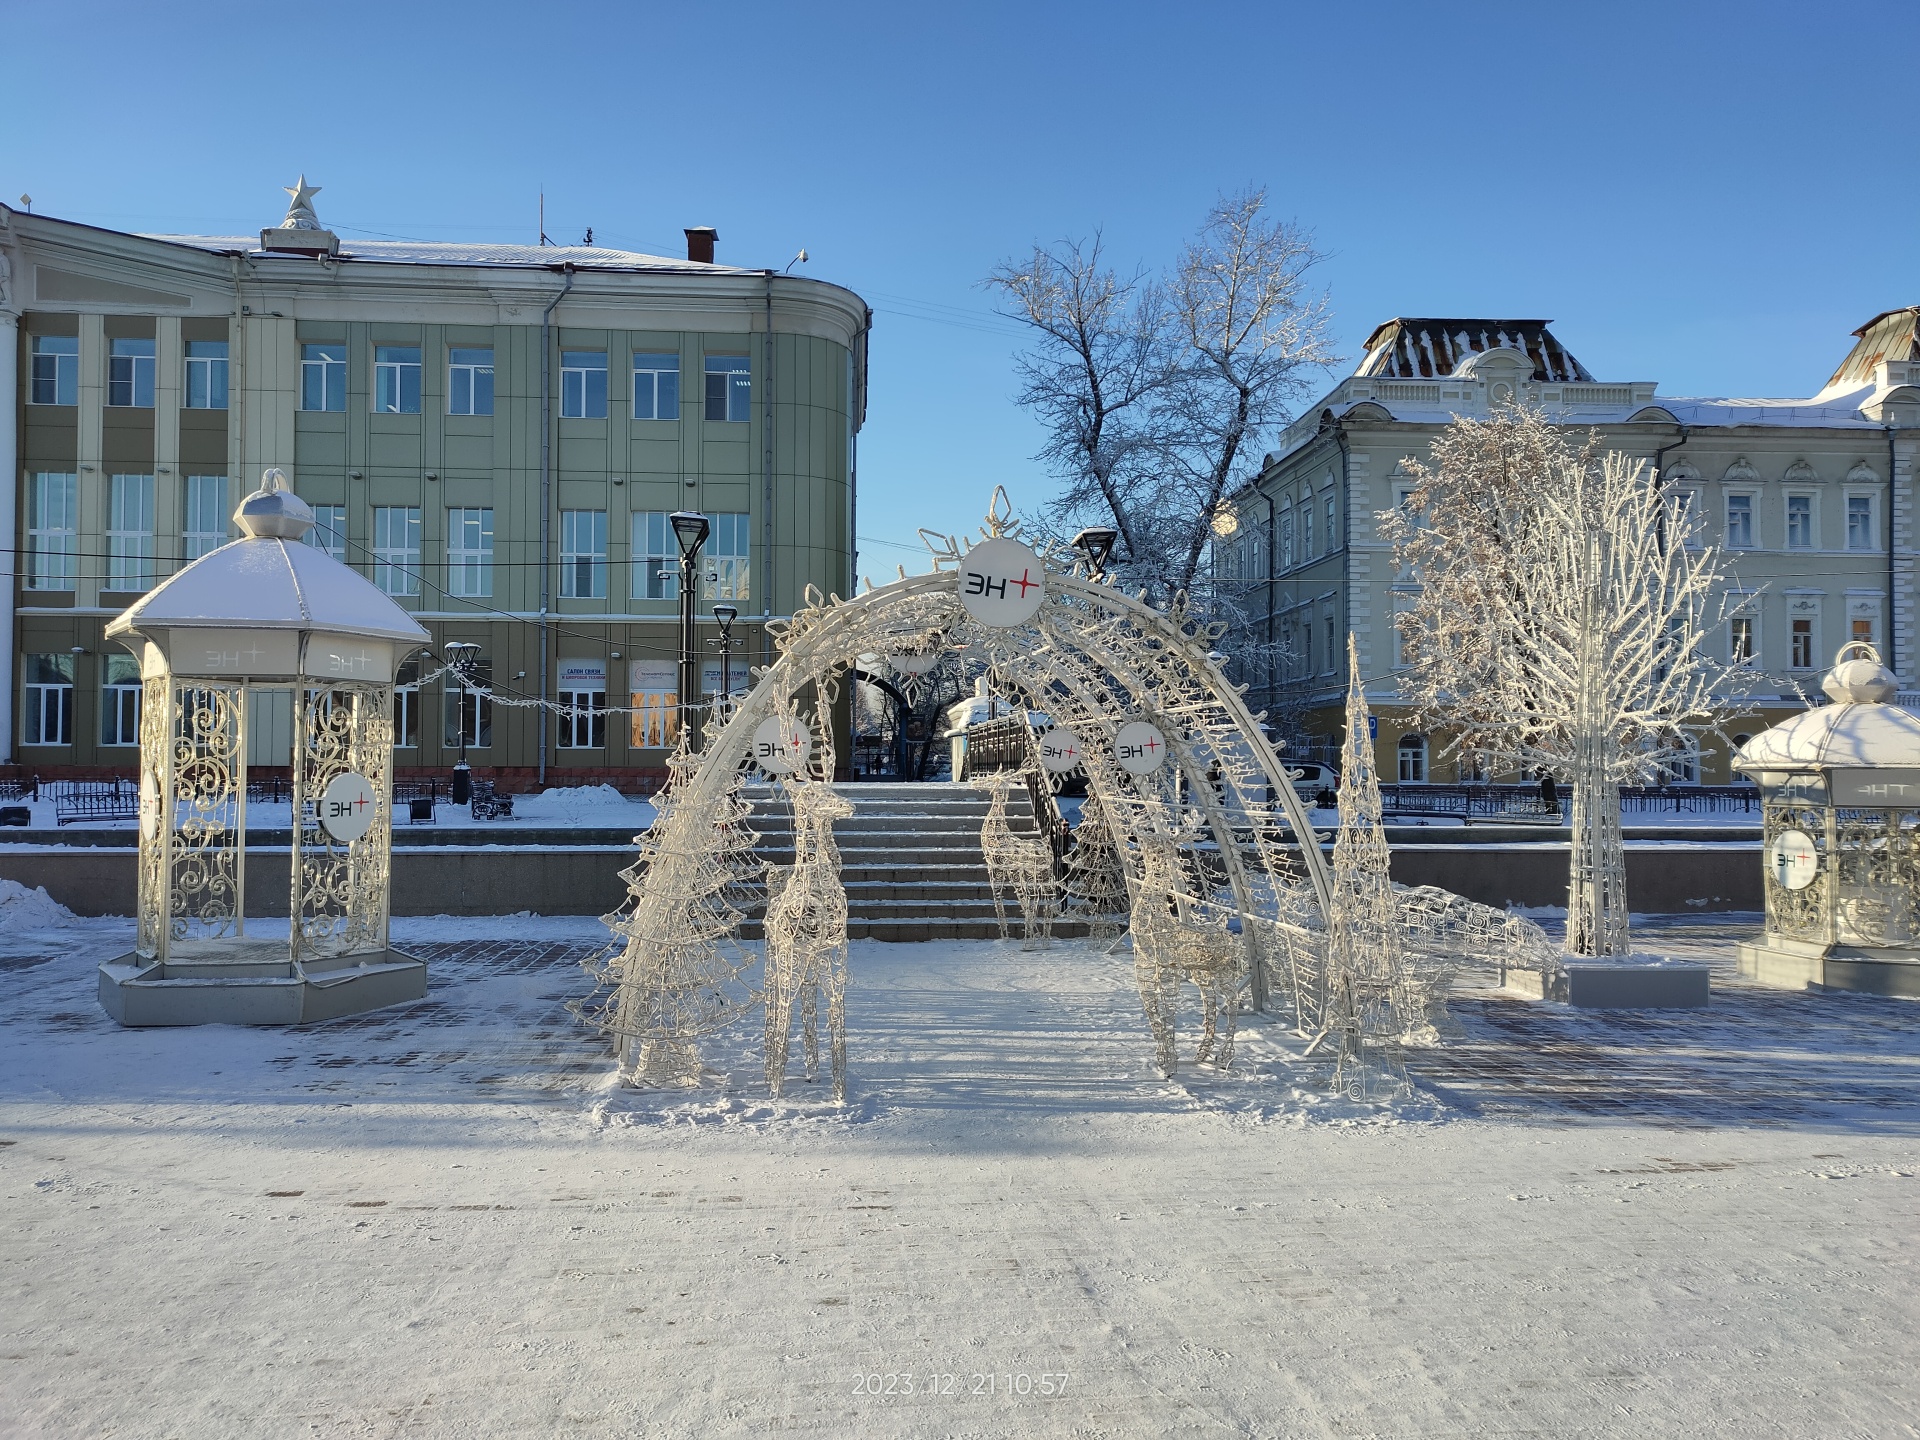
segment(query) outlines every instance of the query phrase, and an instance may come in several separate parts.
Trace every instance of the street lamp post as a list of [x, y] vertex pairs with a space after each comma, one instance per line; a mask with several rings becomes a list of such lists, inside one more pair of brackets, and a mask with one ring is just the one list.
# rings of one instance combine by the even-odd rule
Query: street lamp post
[[722, 658], [720, 695], [723, 703], [731, 700], [730, 652], [731, 648], [731, 628], [738, 615], [737, 606], [725, 603], [713, 605], [712, 612], [720, 630], [718, 641], [708, 642], [720, 650]]
[[696, 512], [676, 511], [669, 518], [680, 553], [680, 633], [679, 722], [690, 749], [694, 747], [699, 737], [692, 728], [699, 684], [698, 663], [695, 653], [694, 610], [699, 549], [709, 534], [710, 525], [707, 516]]
[[467, 701], [471, 664], [480, 647], [476, 643], [453, 641], [444, 646], [448, 668], [452, 671], [459, 685], [459, 699], [456, 715], [459, 738], [459, 757], [451, 779], [451, 797], [454, 804], [468, 804], [471, 799], [471, 780], [467, 757], [468, 714]]

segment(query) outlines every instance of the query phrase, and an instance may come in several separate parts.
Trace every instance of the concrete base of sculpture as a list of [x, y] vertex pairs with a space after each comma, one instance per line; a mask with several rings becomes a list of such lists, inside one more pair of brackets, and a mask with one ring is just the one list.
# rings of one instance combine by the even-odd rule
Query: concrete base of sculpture
[[425, 962], [393, 949], [294, 962], [288, 957], [286, 940], [246, 939], [176, 942], [166, 964], [146, 961], [131, 953], [99, 966], [99, 998], [104, 1009], [122, 1026], [137, 1027], [213, 1024], [292, 1025], [334, 1019], [425, 997], [427, 977]]
[[1534, 998], [1557, 1001], [1579, 1008], [1632, 1009], [1705, 1008], [1710, 1002], [1710, 980], [1708, 966], [1678, 962], [1630, 963], [1568, 961], [1558, 974], [1547, 976], [1538, 971], [1504, 970], [1503, 987]]
[[1807, 943], [1767, 934], [1759, 943], [1742, 943], [1738, 948], [1740, 973], [1765, 985], [1801, 990], [1813, 986], [1908, 998], [1920, 998], [1920, 950], [1875, 948]]

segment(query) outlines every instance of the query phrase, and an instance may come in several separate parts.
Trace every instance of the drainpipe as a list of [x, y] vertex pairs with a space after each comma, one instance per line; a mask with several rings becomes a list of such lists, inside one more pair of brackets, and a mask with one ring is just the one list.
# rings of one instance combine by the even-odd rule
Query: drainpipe
[[[1351, 541], [1351, 509], [1350, 446], [1342, 420], [1335, 419], [1332, 427], [1341, 458], [1340, 495], [1342, 540], [1337, 553], [1343, 557], [1350, 555]], [[1352, 631], [1351, 602], [1352, 585], [1347, 560], [1343, 558], [1341, 568], [1341, 634], [1338, 639], [1343, 640]], [[1346, 646], [1338, 645], [1343, 669], [1345, 665]], [[1346, 679], [1351, 684], [1353, 676]]]
[[538, 675], [539, 693], [542, 703], [537, 710], [537, 782], [544, 789], [547, 759], [549, 714], [545, 702], [549, 693], [550, 616], [552, 572], [551, 526], [552, 504], [551, 454], [553, 427], [551, 375], [551, 318], [554, 310], [571, 289], [575, 271], [571, 263], [558, 267], [565, 277], [563, 287], [544, 308], [541, 325], [541, 413], [542, 425], [540, 455], [540, 603]]
[[1689, 427], [1681, 424], [1678, 437], [1675, 441], [1657, 448], [1654, 454], [1652, 469], [1652, 481], [1658, 486], [1662, 469], [1662, 462], [1665, 454], [1685, 444], [1690, 437]]
[[1897, 656], [1897, 602], [1894, 512], [1896, 449], [1897, 427], [1888, 423], [1885, 427], [1888, 445], [1888, 494], [1885, 519], [1888, 533], [1888, 587], [1886, 603], [1884, 662], [1888, 671], [1898, 677]]
[[[0, 311], [0, 548], [0, 554], [16, 555], [17, 498], [21, 488], [21, 473], [18, 461], [17, 430], [20, 398], [18, 392], [19, 316], [11, 311]], [[15, 644], [15, 581], [9, 577], [0, 588], [0, 761], [11, 762], [14, 749], [13, 740]]]
[[1277, 504], [1273, 493], [1270, 488], [1266, 494], [1269, 511], [1269, 537], [1267, 563], [1266, 604], [1266, 637], [1268, 676], [1266, 691], [1267, 707], [1269, 711], [1277, 702], [1277, 687], [1274, 682], [1273, 668], [1274, 660], [1275, 611], [1277, 600]]
[[761, 576], [763, 603], [761, 641], [763, 667], [772, 665], [771, 639], [766, 622], [771, 618], [774, 593], [774, 419], [773, 271], [769, 268], [764, 273], [763, 397], [762, 402], [763, 434], [763, 532]]

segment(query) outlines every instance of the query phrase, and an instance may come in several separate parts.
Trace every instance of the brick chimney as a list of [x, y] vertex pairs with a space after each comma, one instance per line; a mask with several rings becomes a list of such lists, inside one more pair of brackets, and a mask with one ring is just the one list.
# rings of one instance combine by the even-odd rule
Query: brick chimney
[[717, 231], [711, 227], [691, 227], [685, 229], [687, 248], [687, 258], [691, 263], [714, 264], [716, 242], [718, 238]]

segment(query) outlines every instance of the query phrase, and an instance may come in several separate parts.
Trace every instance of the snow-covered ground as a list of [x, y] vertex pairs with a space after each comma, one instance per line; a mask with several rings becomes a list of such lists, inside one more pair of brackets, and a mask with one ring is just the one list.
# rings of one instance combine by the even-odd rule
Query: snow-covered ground
[[[398, 922], [399, 939], [432, 960], [430, 998], [393, 1011], [299, 1030], [118, 1031], [94, 1001], [93, 960], [128, 943], [126, 921], [68, 922], [0, 898], [0, 1432], [76, 1436], [1029, 1436], [1912, 1436], [1920, 1229], [1920, 1005], [1761, 991], [1718, 973], [1710, 1012], [1576, 1013], [1476, 990], [1460, 998], [1461, 1038], [1412, 1057], [1419, 1095], [1383, 1109], [1330, 1101], [1280, 1025], [1250, 1016], [1233, 1073], [1153, 1078], [1127, 959], [1088, 945], [854, 944], [850, 1105], [839, 1111], [798, 1081], [780, 1105], [767, 1100], [752, 1017], [706, 1047], [716, 1077], [702, 1092], [645, 1093], [611, 1087], [605, 1049], [567, 1014], [599, 926], [531, 917]], [[1732, 941], [1693, 918], [1644, 926], [1641, 943], [1726, 964]]]
[[[539, 793], [514, 797], [514, 813], [511, 817], [483, 822], [489, 828], [593, 828], [643, 830], [651, 825], [656, 813], [651, 801], [627, 798], [612, 786], [553, 787]], [[248, 824], [253, 830], [286, 829], [291, 826], [291, 804], [256, 801], [248, 806]], [[435, 823], [440, 826], [473, 824], [469, 808], [443, 800], [435, 806]], [[57, 813], [54, 801], [29, 802], [35, 828], [57, 829]], [[132, 819], [106, 821], [76, 822], [60, 829], [133, 829], [138, 822]], [[396, 816], [395, 829], [404, 831], [415, 827], [405, 813]]]

